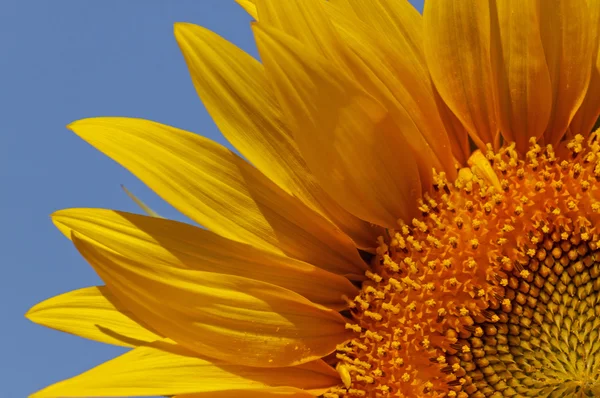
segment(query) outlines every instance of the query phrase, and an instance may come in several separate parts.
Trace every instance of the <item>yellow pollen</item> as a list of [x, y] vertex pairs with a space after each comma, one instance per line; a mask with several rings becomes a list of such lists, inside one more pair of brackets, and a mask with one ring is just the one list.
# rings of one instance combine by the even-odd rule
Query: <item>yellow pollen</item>
[[379, 238], [372, 269], [364, 274], [367, 279], [356, 298], [346, 299], [352, 319], [345, 325], [356, 337], [337, 347], [336, 362], [341, 384], [327, 392], [323, 397], [541, 397], [600, 397], [600, 144], [596, 132], [588, 138], [577, 136], [559, 150], [530, 141], [530, 150], [520, 158], [513, 143], [494, 153], [489, 145], [485, 154], [477, 150], [469, 160], [469, 168], [461, 169], [455, 182], [448, 181], [444, 173], [435, 174], [433, 189], [418, 205], [422, 216], [413, 220], [400, 221], [396, 229]]

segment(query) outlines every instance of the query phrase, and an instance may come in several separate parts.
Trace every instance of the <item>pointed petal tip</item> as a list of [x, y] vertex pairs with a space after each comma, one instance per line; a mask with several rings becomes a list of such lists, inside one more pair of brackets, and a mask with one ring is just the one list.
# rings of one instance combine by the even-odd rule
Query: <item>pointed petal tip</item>
[[178, 22], [174, 23], [173, 28], [174, 34], [177, 39], [187, 31], [189, 30], [190, 26], [193, 26], [193, 24], [185, 22]]
[[70, 130], [73, 131], [73, 126], [78, 122], [77, 120], [75, 121], [68, 123], [65, 127]]
[[98, 122], [102, 120], [107, 118], [105, 117], [92, 117], [90, 118], [85, 118], [76, 120], [66, 125], [66, 128], [81, 137], [85, 133], [88, 128], [101, 123]]
[[51, 213], [50, 212], [50, 217], [53, 221], [56, 217], [58, 217], [68, 209], [58, 209], [60, 210], [56, 210]]
[[45, 326], [42, 320], [40, 314], [42, 310], [43, 312], [44, 304], [49, 300], [51, 300], [51, 298], [42, 301], [35, 304], [30, 308], [27, 311], [24, 315], [25, 318], [34, 323], [40, 325]]
[[25, 318], [34, 323], [43, 325], [44, 324], [39, 321], [41, 321], [39, 315], [44, 306], [44, 303], [49, 300], [50, 299], [37, 303], [27, 310], [27, 311], [24, 315]]
[[50, 214], [50, 218], [52, 222], [56, 225], [56, 224], [61, 222], [59, 221], [73, 209], [61, 209], [55, 211]]
[[70, 212], [77, 209], [73, 209], [67, 208], [69, 209], [64, 209], [58, 210], [50, 214], [50, 218], [55, 227], [67, 238], [72, 241], [72, 230], [63, 223], [62, 220], [69, 215]]
[[258, 20], [256, 5], [253, 0], [235, 0], [237, 4], [243, 8], [248, 14], [256, 20]]
[[71, 122], [66, 125], [66, 128], [76, 133], [77, 133], [76, 129], [88, 123], [91, 120], [96, 119], [98, 118], [82, 118], [84, 119], [79, 119]]
[[31, 307], [24, 315], [25, 318], [35, 323], [36, 323], [34, 319], [35, 318], [35, 314], [37, 311], [36, 307], [37, 308], [39, 304], [39, 303]]
[[103, 126], [112, 127], [121, 123], [125, 123], [139, 121], [144, 119], [132, 117], [114, 116], [96, 116], [92, 117], [84, 118], [73, 121], [65, 126], [76, 134], [80, 134], [84, 129]]
[[203, 33], [209, 32], [212, 33], [209, 29], [203, 27], [192, 23], [182, 22], [178, 22], [174, 24], [174, 35], [177, 42], [187, 42], [190, 40], [190, 36], [199, 36]]

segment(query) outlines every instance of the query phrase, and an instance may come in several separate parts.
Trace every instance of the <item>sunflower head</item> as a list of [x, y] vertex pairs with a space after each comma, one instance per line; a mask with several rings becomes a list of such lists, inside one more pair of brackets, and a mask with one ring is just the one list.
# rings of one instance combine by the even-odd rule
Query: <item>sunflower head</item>
[[600, 112], [600, 60], [599, 51], [600, 1], [428, 0], [422, 15], [405, 0], [238, 0], [254, 19], [252, 26], [260, 57], [259, 61], [212, 32], [192, 24], [177, 24], [174, 31], [198, 94], [219, 128], [244, 158], [203, 137], [156, 122], [125, 118], [99, 118], [77, 121], [68, 128], [129, 170], [202, 228], [161, 218], [133, 197], [150, 216], [99, 209], [68, 209], [53, 214], [53, 221], [101, 276], [106, 285], [63, 294], [35, 306], [27, 316], [37, 323], [107, 343], [133, 347], [131, 351], [92, 370], [37, 392], [34, 397], [120, 396], [162, 395], [186, 398], [241, 396], [256, 397], [542, 397], [600, 397], [600, 131], [591, 132]]
[[373, 396], [400, 392], [405, 396], [446, 391], [449, 397], [524, 396], [530, 397], [593, 396], [598, 390], [598, 327], [600, 323], [598, 301], [600, 285], [600, 255], [597, 232], [592, 232], [600, 220], [600, 203], [588, 192], [600, 178], [598, 136], [593, 133], [587, 142], [579, 135], [567, 145], [571, 151], [568, 161], [558, 159], [551, 146], [544, 148], [531, 139], [531, 148], [522, 160], [511, 146], [494, 153], [489, 151], [486, 158], [473, 156], [483, 169], [492, 168], [494, 178], [478, 177], [470, 171], [461, 174], [453, 184], [440, 177], [433, 194], [426, 195], [420, 207], [423, 215], [391, 232], [380, 240], [375, 263], [359, 295], [349, 304], [358, 323], [347, 325], [358, 334], [354, 339], [338, 347], [339, 370], [358, 395]]

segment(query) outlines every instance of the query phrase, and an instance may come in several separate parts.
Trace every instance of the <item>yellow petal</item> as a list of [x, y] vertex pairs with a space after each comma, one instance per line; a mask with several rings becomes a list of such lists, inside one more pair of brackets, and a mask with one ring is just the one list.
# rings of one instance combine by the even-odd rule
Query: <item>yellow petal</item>
[[37, 324], [100, 342], [122, 346], [137, 346], [164, 338], [143, 326], [135, 320], [132, 314], [117, 303], [113, 295], [103, 286], [85, 288], [62, 294], [44, 301], [34, 306], [27, 312], [26, 317]]
[[552, 106], [552, 97], [551, 84], [540, 33], [540, 7], [544, 7], [543, 1], [497, 0], [496, 5], [501, 46], [502, 76], [498, 92], [500, 108], [499, 118], [502, 134], [509, 142], [515, 142], [517, 149], [524, 154], [530, 146], [529, 141], [531, 137], [540, 138], [544, 132], [547, 126]]
[[[329, 387], [337, 384], [339, 379], [336, 372], [319, 361], [295, 367], [266, 369], [240, 366], [191, 355], [180, 348], [163, 345], [157, 347], [138, 347], [116, 358], [79, 375], [48, 387], [30, 396], [30, 398], [87, 397], [157, 396], [199, 393], [246, 391], [261, 391], [280, 386], [313, 389]], [[212, 396], [200, 394], [203, 398]], [[221, 397], [228, 396], [216, 394]]]
[[255, 389], [251, 390], [243, 389], [231, 391], [210, 392], [178, 395], [173, 398], [232, 398], [236, 396], [241, 396], [245, 398], [269, 398], [273, 397], [300, 398], [314, 398], [315, 396], [319, 396], [327, 391], [328, 389], [316, 390], [320, 392], [313, 393], [295, 388], [291, 387], [271, 387], [273, 388]]
[[417, 199], [421, 193], [420, 181], [413, 157], [385, 108], [328, 64], [317, 54], [304, 47], [294, 39], [277, 31], [256, 23], [253, 27], [260, 53], [281, 105], [289, 121], [297, 143], [307, 163], [325, 190], [349, 211], [368, 221], [387, 227], [394, 227], [398, 218], [410, 219], [415, 212]]
[[254, 0], [257, 10], [259, 19], [261, 23], [282, 31], [301, 42], [306, 47], [328, 59], [334, 65], [342, 71], [347, 72], [347, 66], [340, 51], [340, 39], [334, 27], [327, 17], [326, 8], [326, 3], [321, 0], [288, 0], [284, 1], [274, 0]]
[[326, 220], [283, 191], [248, 163], [227, 149], [206, 138], [168, 126], [140, 119], [118, 118], [83, 119], [68, 126], [85, 140], [132, 172], [167, 201], [195, 221], [222, 236], [266, 250], [288, 255], [316, 265], [327, 264], [330, 269], [337, 269], [343, 272], [351, 272], [365, 267], [351, 240]]
[[244, 244], [226, 239], [208, 231], [184, 223], [103, 209], [69, 209], [57, 212], [52, 215], [53, 222], [70, 238], [72, 231], [82, 236], [88, 241], [132, 259], [166, 264], [170, 266], [231, 275], [236, 275], [277, 285], [294, 291], [314, 302], [339, 310], [347, 306], [341, 296], [354, 297], [357, 293], [356, 287], [342, 276], [328, 272], [306, 263], [273, 253], [263, 251]]
[[557, 145], [565, 133], [573, 117], [583, 101], [589, 84], [591, 73], [591, 59], [594, 45], [591, 41], [591, 31], [588, 6], [586, 1], [558, 0], [544, 0], [540, 9], [540, 17], [541, 21], [540, 30], [552, 86], [553, 106], [548, 126], [544, 134], [547, 143]]
[[308, 172], [294, 141], [281, 119], [281, 111], [269, 88], [262, 65], [254, 58], [216, 34], [202, 27], [191, 24], [180, 23], [175, 25], [175, 35], [188, 66], [195, 87], [200, 98], [222, 133], [237, 150], [268, 177], [290, 193], [306, 191], [305, 182]]
[[306, 47], [318, 53], [339, 69], [338, 73], [348, 73], [352, 79], [385, 105], [401, 127], [400, 131], [413, 151], [418, 164], [423, 185], [432, 185], [432, 168], [446, 172], [452, 178], [455, 172], [454, 164], [450, 151], [450, 144], [439, 115], [431, 110], [435, 108], [431, 84], [420, 44], [421, 32], [420, 15], [407, 1], [386, 10], [387, 2], [351, 2], [358, 13], [362, 12], [374, 14], [378, 11], [387, 16], [387, 11], [395, 11], [405, 25], [397, 28], [398, 34], [386, 40], [390, 33], [384, 36], [373, 34], [373, 30], [359, 19], [345, 15], [340, 9], [320, 0], [301, 1], [297, 0], [283, 1], [257, 0], [257, 7], [261, 23], [282, 31], [298, 40]]
[[404, 54], [409, 58], [413, 58], [415, 62], [425, 67], [425, 62], [422, 47], [423, 36], [422, 35], [422, 15], [406, 0], [330, 0], [331, 4], [343, 15], [360, 19], [383, 40], [390, 39], [393, 43], [400, 42], [403, 51], [404, 50], [409, 52]]
[[308, 362], [322, 357], [334, 351], [336, 346], [352, 336], [344, 327], [345, 319], [337, 312], [312, 303], [305, 298], [289, 290], [271, 284], [237, 276], [178, 268], [156, 262], [128, 259], [110, 250], [104, 250], [73, 233], [73, 241], [80, 252], [93, 267], [117, 299], [137, 317], [162, 334], [198, 354], [242, 365], [267, 367], [290, 366]]
[[254, 58], [216, 34], [196, 25], [188, 24], [175, 24], [175, 35], [187, 62], [194, 85], [208, 111], [223, 134], [242, 155], [269, 178], [289, 193], [299, 198], [302, 202], [325, 216], [350, 235], [362, 247], [372, 247], [378, 234], [365, 222], [354, 217], [338, 205], [324, 192], [308, 169], [294, 141], [291, 133], [283, 121], [280, 108], [272, 93], [262, 65]]
[[397, 134], [401, 134], [412, 152], [419, 168], [422, 186], [431, 186], [433, 179], [432, 169], [445, 172], [449, 178], [453, 178], [456, 172], [448, 138], [442, 120], [436, 111], [436, 104], [431, 80], [425, 64], [421, 61], [423, 56], [421, 47], [414, 48], [408, 38], [398, 36], [387, 40], [376, 34], [358, 19], [344, 18], [334, 7], [329, 7], [334, 23], [347, 47], [345, 57], [353, 74], [353, 80], [358, 83], [386, 107], [399, 127]]
[[591, 65], [592, 68], [589, 86], [585, 97], [581, 105], [570, 124], [570, 130], [573, 135], [580, 134], [585, 136], [591, 132], [600, 114], [600, 53], [599, 49], [600, 37], [600, 2], [596, 0], [588, 0], [587, 3], [589, 7], [590, 15], [591, 42], [593, 47]]
[[[423, 44], [423, 17], [407, 0], [330, 0], [334, 10], [331, 15], [345, 41], [361, 58], [381, 81], [381, 91], [387, 90], [386, 96], [394, 95], [396, 104], [391, 109], [397, 108], [404, 114], [397, 116], [404, 120], [408, 117], [413, 118], [413, 125], [419, 129], [419, 135], [405, 130], [410, 123], [403, 124], [403, 133], [412, 139], [408, 142], [416, 153], [417, 160], [422, 159], [423, 164], [434, 165], [438, 171], [445, 171], [451, 179], [455, 174], [454, 162], [448, 150], [450, 146], [452, 154], [460, 164], [466, 164], [469, 154], [469, 149], [467, 132], [441, 99], [432, 84], [425, 60]], [[369, 34], [365, 34], [365, 30], [356, 28], [363, 23], [367, 25]], [[384, 68], [389, 65], [390, 72], [386, 73]], [[381, 57], [388, 58], [387, 62], [380, 61]], [[350, 39], [350, 35], [363, 37]], [[352, 21], [349, 25], [345, 17]], [[361, 41], [367, 42], [361, 45]]]
[[434, 96], [437, 110], [442, 120], [451, 145], [453, 155], [458, 165], [466, 165], [471, 152], [468, 133], [460, 121], [448, 107], [441, 97], [438, 91], [434, 88]]
[[496, 144], [498, 129], [496, 117], [497, 102], [495, 89], [497, 76], [495, 61], [492, 57], [490, 9], [489, 1], [471, 0], [440, 0], [425, 2], [424, 13], [424, 46], [427, 63], [433, 80], [439, 93], [448, 106], [466, 128], [469, 134], [479, 147], [484, 151], [486, 143]]
[[252, 17], [256, 20], [258, 20], [258, 17], [256, 7], [253, 1], [251, 0], [236, 0], [237, 3]]

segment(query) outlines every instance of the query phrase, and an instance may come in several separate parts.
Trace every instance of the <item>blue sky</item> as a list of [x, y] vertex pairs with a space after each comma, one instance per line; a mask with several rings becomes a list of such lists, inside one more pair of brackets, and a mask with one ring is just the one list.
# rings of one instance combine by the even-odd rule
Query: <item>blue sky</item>
[[250, 18], [231, 0], [99, 0], [95, 1], [61, 0], [4, 0], [0, 20], [0, 113], [1, 117], [0, 138], [0, 214], [3, 226], [0, 230], [0, 262], [4, 274], [0, 281], [0, 335], [4, 359], [0, 363], [1, 396], [20, 398], [58, 380], [75, 375], [117, 355], [124, 350], [50, 330], [31, 323], [22, 316], [32, 305], [49, 297], [71, 290], [100, 283], [99, 279], [71, 245], [51, 224], [49, 214], [59, 209], [73, 207], [100, 207], [139, 212], [119, 187], [122, 183], [165, 217], [183, 219], [178, 214], [121, 167], [92, 148], [66, 129], [65, 125], [74, 120], [94, 116], [129, 116], [146, 118], [183, 128], [225, 143], [197, 97], [172, 32], [173, 22], [192, 22], [213, 30], [252, 54], [256, 53], [249, 26]]

